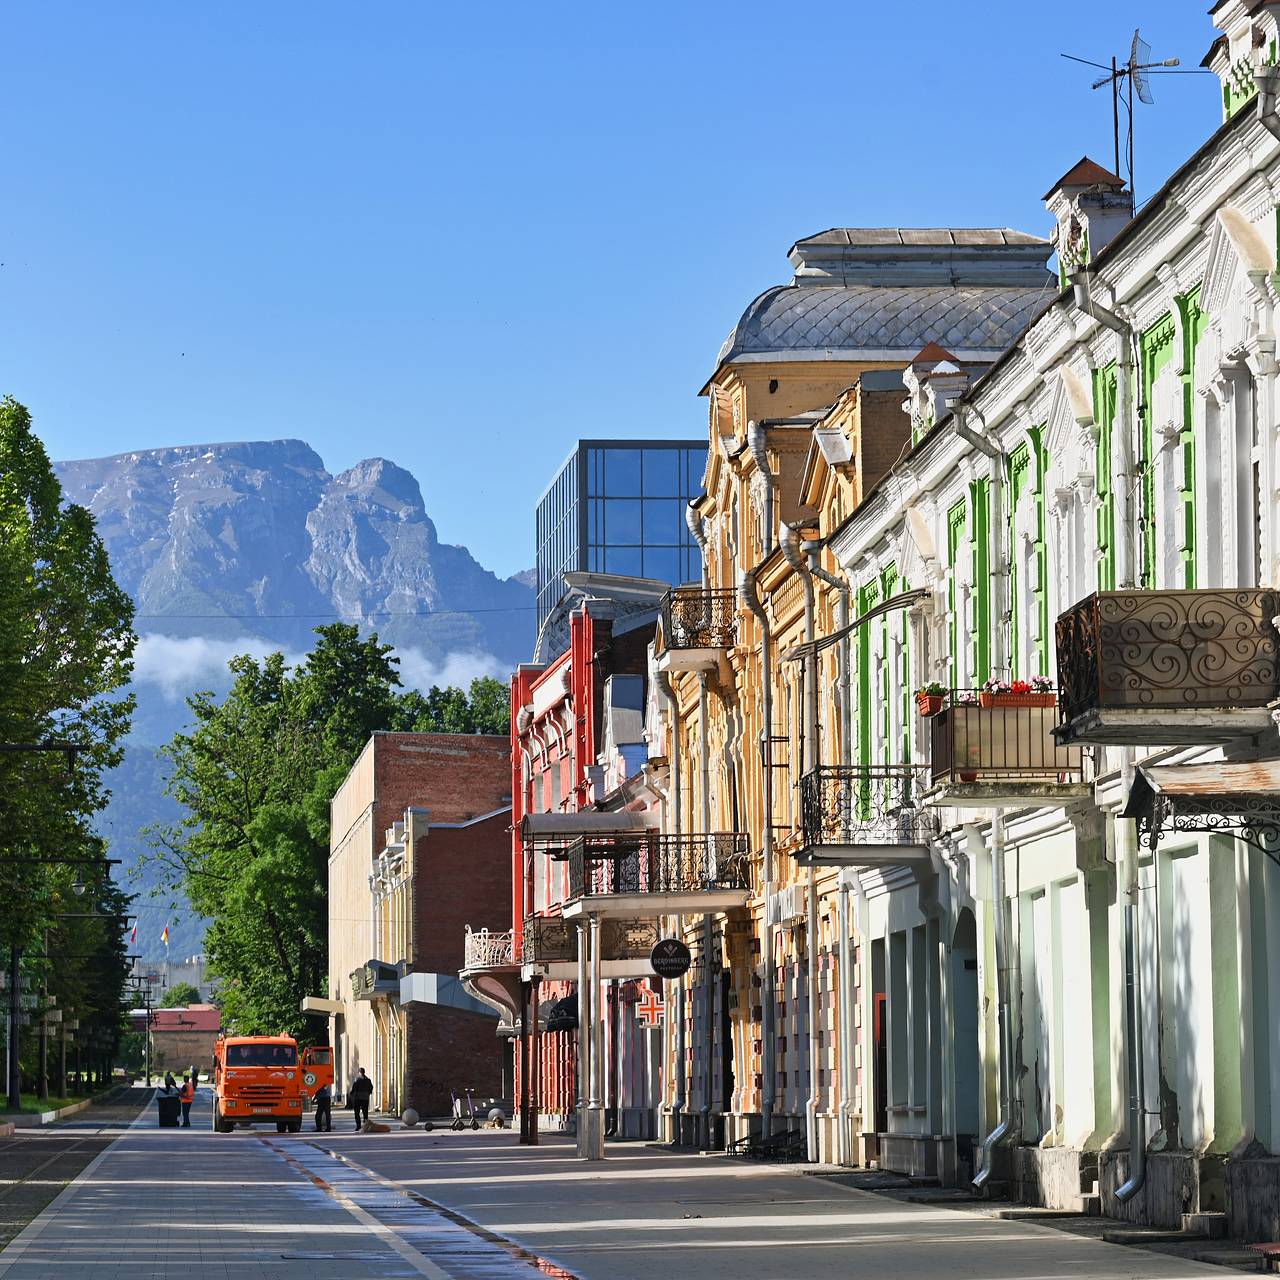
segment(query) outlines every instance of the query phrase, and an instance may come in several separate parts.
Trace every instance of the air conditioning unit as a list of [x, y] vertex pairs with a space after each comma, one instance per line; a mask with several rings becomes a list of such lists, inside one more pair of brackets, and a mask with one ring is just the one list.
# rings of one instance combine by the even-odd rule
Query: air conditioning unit
[[766, 907], [768, 923], [777, 926], [791, 925], [804, 919], [806, 911], [806, 884], [793, 884], [769, 896]]

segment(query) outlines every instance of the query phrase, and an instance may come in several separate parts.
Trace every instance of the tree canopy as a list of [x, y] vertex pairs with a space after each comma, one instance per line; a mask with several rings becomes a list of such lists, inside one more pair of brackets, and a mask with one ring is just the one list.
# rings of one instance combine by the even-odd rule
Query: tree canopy
[[178, 1008], [201, 1002], [200, 992], [194, 985], [188, 982], [179, 982], [172, 985], [164, 994], [159, 1007], [164, 1008]]
[[[62, 491], [26, 409], [10, 397], [0, 401], [0, 741], [11, 749], [0, 752], [0, 945], [6, 969], [13, 949], [23, 953], [25, 976], [56, 997], [64, 1018], [78, 1018], [81, 1035], [109, 1054], [120, 1037], [119, 997], [126, 969], [121, 919], [128, 901], [106, 875], [106, 846], [92, 831], [92, 819], [108, 799], [103, 776], [119, 762], [133, 707], [127, 686], [135, 643], [130, 599], [113, 579], [105, 548], [85, 507], [62, 503]], [[25, 749], [37, 744], [71, 744], [75, 754]], [[70, 889], [79, 876], [83, 897]]]
[[221, 978], [220, 999], [226, 1023], [235, 1030], [309, 1035], [300, 1000], [324, 992], [327, 979], [329, 802], [370, 735], [377, 730], [472, 732], [480, 725], [506, 733], [506, 691], [498, 681], [473, 681], [471, 697], [458, 690], [433, 690], [427, 695], [403, 691], [391, 647], [345, 623], [316, 628], [317, 643], [302, 663], [290, 670], [282, 654], [232, 659], [232, 687], [221, 700], [206, 691], [188, 698], [194, 726], [176, 735], [165, 750], [170, 769], [169, 791], [188, 814], [178, 825], [153, 832], [153, 847], [195, 909], [212, 919], [204, 942], [211, 970]]

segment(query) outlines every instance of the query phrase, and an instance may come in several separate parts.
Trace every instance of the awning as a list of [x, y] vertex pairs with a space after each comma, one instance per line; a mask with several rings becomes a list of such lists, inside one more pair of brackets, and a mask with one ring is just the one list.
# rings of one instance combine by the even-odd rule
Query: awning
[[1122, 816], [1136, 819], [1140, 837], [1145, 836], [1153, 850], [1163, 834], [1185, 832], [1232, 834], [1280, 861], [1280, 760], [1243, 762], [1215, 762], [1206, 764], [1139, 767]]

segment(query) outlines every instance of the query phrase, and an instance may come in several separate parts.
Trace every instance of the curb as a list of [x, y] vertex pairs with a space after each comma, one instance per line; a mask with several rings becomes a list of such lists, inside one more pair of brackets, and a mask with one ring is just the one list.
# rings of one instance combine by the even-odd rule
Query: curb
[[15, 1130], [43, 1127], [80, 1113], [97, 1103], [103, 1102], [118, 1093], [120, 1088], [113, 1088], [102, 1093], [60, 1109], [44, 1112], [19, 1114], [0, 1124], [0, 1137], [12, 1136]]

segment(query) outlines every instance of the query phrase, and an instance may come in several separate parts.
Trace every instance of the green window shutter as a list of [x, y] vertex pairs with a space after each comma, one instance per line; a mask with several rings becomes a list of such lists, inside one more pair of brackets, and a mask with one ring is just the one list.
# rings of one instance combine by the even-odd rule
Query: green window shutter
[[1206, 319], [1199, 305], [1201, 291], [1198, 286], [1177, 300], [1183, 331], [1183, 364], [1182, 385], [1183, 419], [1180, 447], [1183, 451], [1183, 483], [1180, 496], [1182, 509], [1183, 527], [1182, 533], [1183, 587], [1194, 590], [1197, 583], [1196, 471], [1194, 439], [1195, 369], [1196, 352], [1205, 329]]
[[966, 518], [966, 502], [962, 498], [947, 511], [947, 525], [948, 565], [952, 571], [948, 588], [949, 622], [948, 630], [950, 681], [953, 686], [959, 682], [959, 620], [957, 616], [957, 596], [954, 573], [960, 545], [963, 541]]
[[[1161, 317], [1140, 336], [1139, 344], [1142, 378], [1142, 396], [1140, 431], [1142, 456], [1139, 464], [1141, 505], [1139, 524], [1141, 536], [1141, 560], [1139, 586], [1149, 590], [1156, 586], [1157, 537], [1155, 491], [1155, 451], [1152, 398], [1155, 382], [1173, 357], [1176, 328], [1171, 313]], [[1172, 536], [1174, 530], [1164, 530], [1164, 537]]]
[[990, 677], [991, 605], [990, 548], [990, 480], [980, 479], [971, 483], [972, 515], [971, 537], [973, 610], [973, 633], [971, 637], [971, 667], [976, 684]]

